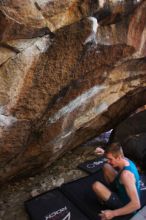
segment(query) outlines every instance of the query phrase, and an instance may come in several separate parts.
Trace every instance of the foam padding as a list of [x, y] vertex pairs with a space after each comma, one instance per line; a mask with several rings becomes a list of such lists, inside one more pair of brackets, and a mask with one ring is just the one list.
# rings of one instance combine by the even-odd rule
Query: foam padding
[[[106, 207], [101, 205], [92, 189], [92, 185], [95, 181], [99, 181], [106, 185], [105, 182], [102, 171], [97, 172], [88, 176], [72, 182], [63, 185], [59, 188], [49, 191], [32, 199], [25, 202], [26, 208], [30, 216], [31, 220], [100, 220], [99, 213], [103, 210], [107, 209]], [[142, 205], [146, 205], [146, 176], [142, 175], [141, 189], [142, 197]], [[131, 217], [131, 215], [126, 215], [126, 216], [114, 218], [116, 220], [129, 220]]]
[[103, 157], [99, 157], [99, 158], [93, 160], [87, 161], [78, 165], [78, 168], [87, 172], [91, 174], [96, 172], [100, 171], [104, 164], [107, 160], [107, 159]]
[[59, 190], [60, 189], [56, 189], [51, 191], [50, 191], [25, 202], [25, 205], [28, 213], [30, 217], [30, 219], [35, 220], [80, 220], [88, 220], [88, 219], [84, 214], [80, 212], [80, 210], [76, 208], [76, 206], [69, 201], [68, 198], [63, 195]]
[[[99, 203], [95, 194], [92, 189], [92, 185], [98, 178], [101, 173], [97, 175], [95, 174], [67, 184], [64, 184], [61, 188], [62, 192], [68, 197], [70, 198], [73, 203], [77, 204], [77, 206], [90, 218], [88, 219], [97, 220], [101, 218], [97, 215], [101, 212], [102, 208]], [[102, 179], [102, 176], [101, 177]]]

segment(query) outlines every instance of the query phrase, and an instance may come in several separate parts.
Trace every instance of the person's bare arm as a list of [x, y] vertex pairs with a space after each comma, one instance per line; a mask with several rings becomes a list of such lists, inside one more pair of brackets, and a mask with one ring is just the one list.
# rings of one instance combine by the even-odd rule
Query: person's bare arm
[[130, 202], [128, 204], [121, 208], [116, 210], [114, 210], [115, 214], [115, 216], [123, 215], [132, 213], [133, 212], [139, 209], [140, 207], [140, 201], [139, 197], [135, 184], [135, 178], [133, 174], [129, 171], [126, 170], [121, 174], [121, 178], [120, 179], [125, 188], [128, 195], [130, 199]]
[[123, 172], [120, 179], [122, 183], [125, 187], [127, 193], [130, 199], [130, 202], [126, 205], [121, 208], [113, 210], [105, 210], [101, 215], [102, 219], [111, 219], [117, 216], [119, 216], [129, 214], [139, 209], [140, 207], [140, 201], [135, 184], [135, 178], [133, 174], [129, 171], [125, 170], [127, 171], [123, 171]]

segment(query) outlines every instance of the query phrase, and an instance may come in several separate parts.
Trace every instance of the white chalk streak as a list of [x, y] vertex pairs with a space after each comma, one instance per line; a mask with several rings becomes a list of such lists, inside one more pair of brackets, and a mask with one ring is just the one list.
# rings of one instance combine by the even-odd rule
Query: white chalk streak
[[90, 34], [86, 39], [83, 44], [85, 45], [85, 44], [89, 43], [93, 43], [97, 44], [96, 36], [97, 30], [99, 26], [99, 25], [96, 18], [94, 17], [88, 17], [88, 21], [89, 19], [92, 23], [91, 28], [91, 33]]
[[85, 103], [91, 98], [95, 95], [96, 95], [106, 88], [105, 86], [101, 85], [102, 86], [99, 85], [95, 86], [89, 90], [85, 93], [78, 97], [74, 100], [72, 101], [67, 105], [58, 111], [54, 116], [49, 118], [48, 122], [50, 123], [54, 123], [59, 119], [69, 113], [73, 111], [77, 108], [78, 108]]
[[71, 131], [61, 136], [61, 139], [63, 139], [71, 135], [73, 133]]
[[77, 129], [82, 126], [86, 123], [90, 121], [99, 115], [103, 112], [107, 110], [108, 108], [108, 104], [105, 102], [101, 103], [98, 105], [99, 106], [94, 107], [87, 112], [82, 115], [75, 120], [74, 125], [76, 128]]
[[5, 126], [3, 127], [10, 126], [18, 120], [14, 117], [10, 116], [0, 115], [0, 126]]
[[89, 19], [92, 23], [92, 30], [95, 34], [97, 31], [97, 29], [99, 25], [96, 18], [94, 17], [88, 17], [88, 21]]
[[49, 35], [45, 35], [47, 36], [40, 38], [37, 42], [36, 40], [35, 45], [41, 53], [46, 52], [49, 47], [51, 43], [50, 40]]

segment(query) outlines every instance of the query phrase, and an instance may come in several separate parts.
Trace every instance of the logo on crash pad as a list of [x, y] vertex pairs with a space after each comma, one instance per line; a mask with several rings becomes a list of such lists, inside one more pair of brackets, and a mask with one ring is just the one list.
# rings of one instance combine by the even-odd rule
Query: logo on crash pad
[[86, 165], [86, 166], [88, 169], [92, 169], [97, 167], [101, 165], [102, 164], [103, 164], [107, 161], [104, 157], [104, 159], [97, 161], [93, 161], [93, 162]]
[[55, 211], [51, 213], [46, 216], [45, 215], [45, 220], [70, 220], [71, 219], [71, 215], [70, 210], [69, 212], [66, 206], [62, 208]]

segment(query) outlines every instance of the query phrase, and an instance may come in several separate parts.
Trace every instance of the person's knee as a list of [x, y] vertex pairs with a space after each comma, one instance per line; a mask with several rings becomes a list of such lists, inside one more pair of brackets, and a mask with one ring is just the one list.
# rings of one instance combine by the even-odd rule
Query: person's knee
[[92, 188], [94, 192], [100, 191], [101, 187], [101, 183], [99, 181], [95, 181], [97, 182], [93, 183]]
[[108, 163], [104, 163], [103, 168], [103, 170], [108, 171], [109, 171], [110, 168], [111, 170], [111, 165]]
[[110, 165], [107, 163], [104, 164], [102, 170], [103, 168], [103, 173], [105, 174], [109, 174], [109, 172], [111, 169]]
[[109, 183], [113, 182], [116, 176], [117, 176], [117, 172], [110, 164], [106, 163], [105, 163], [103, 167], [103, 173], [105, 178], [108, 183]]
[[93, 192], [94, 191], [98, 197], [99, 198], [104, 201], [105, 201], [110, 197], [111, 193], [111, 192], [105, 185], [104, 186], [101, 182], [97, 181], [92, 185]]

